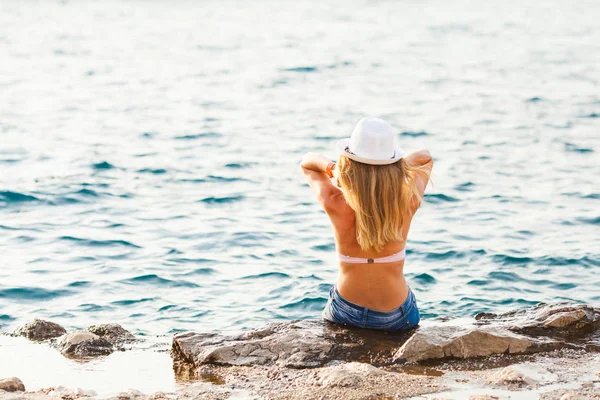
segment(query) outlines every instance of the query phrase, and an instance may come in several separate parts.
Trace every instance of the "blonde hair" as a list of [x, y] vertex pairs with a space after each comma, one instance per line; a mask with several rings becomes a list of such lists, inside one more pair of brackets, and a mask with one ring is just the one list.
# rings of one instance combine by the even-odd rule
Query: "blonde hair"
[[405, 216], [410, 212], [412, 199], [422, 200], [417, 187], [416, 180], [417, 173], [421, 172], [429, 175], [426, 171], [419, 167], [411, 166], [403, 159], [388, 165], [370, 165], [357, 162], [341, 154], [337, 164], [338, 176], [338, 183], [343, 190], [346, 201], [355, 212], [356, 218], [356, 231], [357, 241], [363, 251], [381, 251], [386, 244], [393, 241], [402, 240], [402, 228]]

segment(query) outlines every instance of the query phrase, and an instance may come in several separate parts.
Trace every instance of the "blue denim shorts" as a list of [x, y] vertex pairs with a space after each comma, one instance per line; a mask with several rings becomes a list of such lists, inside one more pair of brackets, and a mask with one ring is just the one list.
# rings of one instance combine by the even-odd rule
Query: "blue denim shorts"
[[396, 309], [387, 312], [373, 310], [353, 303], [345, 299], [340, 295], [335, 286], [330, 289], [329, 299], [325, 308], [322, 313], [323, 319], [338, 324], [364, 328], [375, 329], [389, 331], [402, 331], [410, 329], [418, 325], [420, 318], [414, 294], [409, 287], [409, 293], [405, 302]]

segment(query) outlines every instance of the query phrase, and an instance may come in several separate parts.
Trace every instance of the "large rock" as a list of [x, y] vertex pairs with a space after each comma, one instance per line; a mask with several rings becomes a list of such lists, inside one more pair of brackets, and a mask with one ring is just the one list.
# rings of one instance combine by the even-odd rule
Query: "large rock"
[[274, 365], [296, 368], [310, 368], [323, 366], [335, 361], [368, 363], [378, 365], [438, 359], [482, 357], [497, 354], [525, 354], [549, 351], [562, 348], [585, 349], [592, 351], [600, 347], [592, 344], [600, 332], [600, 309], [578, 304], [550, 305], [542, 304], [532, 308], [504, 314], [481, 314], [473, 321], [458, 325], [452, 320], [434, 321], [413, 331], [404, 333], [388, 333], [371, 330], [347, 328], [321, 321], [307, 320], [271, 324], [262, 329], [234, 335], [186, 332], [174, 336], [172, 351], [176, 373], [186, 374], [204, 364], [237, 365]]
[[543, 340], [516, 334], [507, 330], [498, 328], [494, 329], [486, 329], [474, 327], [446, 326], [440, 325], [420, 329], [398, 349], [393, 358], [394, 362], [416, 362], [433, 359], [456, 358], [466, 358], [486, 356], [497, 354], [511, 354], [547, 351], [562, 347], [563, 343], [550, 340]]
[[321, 321], [305, 320], [271, 324], [262, 329], [234, 335], [222, 335], [214, 333], [199, 333], [189, 332], [176, 334], [173, 339], [172, 351], [175, 367], [196, 366], [209, 363], [228, 365], [275, 365], [297, 368], [307, 368], [318, 367], [332, 361], [353, 361], [380, 364], [390, 363], [395, 350], [410, 337], [411, 332], [393, 334], [389, 333], [359, 329], [349, 329]]
[[118, 344], [129, 343], [136, 341], [135, 336], [118, 324], [111, 323], [109, 324], [94, 325], [87, 328], [86, 330], [107, 340], [114, 344]]
[[89, 357], [103, 355], [107, 355], [113, 352], [113, 346], [111, 342], [92, 333], [84, 331], [74, 331], [60, 338], [57, 343], [57, 347], [62, 354], [69, 357]]
[[563, 303], [553, 304], [540, 303], [535, 307], [498, 314], [482, 313], [475, 316], [478, 324], [485, 325], [491, 324], [496, 326], [500, 325], [511, 331], [533, 336], [546, 336], [574, 338], [588, 335], [588, 334], [600, 329], [600, 309], [582, 304]]
[[32, 322], [30, 322], [14, 331], [14, 335], [26, 337], [31, 340], [40, 341], [59, 337], [67, 333], [63, 327], [55, 323], [35, 318]]
[[12, 378], [0, 379], [0, 391], [12, 392], [21, 391], [25, 391], [25, 388], [23, 383], [19, 378], [15, 377], [10, 377]]

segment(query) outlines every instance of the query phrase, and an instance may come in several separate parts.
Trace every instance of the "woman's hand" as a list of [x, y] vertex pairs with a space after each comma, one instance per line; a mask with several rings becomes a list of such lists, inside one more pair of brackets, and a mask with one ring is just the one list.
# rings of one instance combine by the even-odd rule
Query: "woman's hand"
[[415, 152], [414, 152], [409, 155], [405, 157], [405, 161], [412, 167], [420, 167], [424, 166], [428, 164], [433, 164], [433, 160], [431, 154], [428, 150], [420, 150]]
[[311, 152], [305, 154], [302, 158], [301, 165], [303, 168], [314, 171], [326, 173], [330, 178], [332, 175], [332, 169], [335, 164], [331, 162], [328, 158], [320, 154]]

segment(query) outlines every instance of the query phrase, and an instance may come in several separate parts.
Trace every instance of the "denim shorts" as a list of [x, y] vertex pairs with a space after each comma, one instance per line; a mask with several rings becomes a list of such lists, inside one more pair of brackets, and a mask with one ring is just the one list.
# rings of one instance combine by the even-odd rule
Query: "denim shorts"
[[420, 318], [414, 294], [409, 287], [409, 293], [407, 299], [402, 305], [395, 309], [390, 311], [376, 311], [353, 303], [345, 299], [340, 295], [335, 286], [330, 289], [329, 299], [325, 308], [322, 313], [323, 319], [338, 324], [364, 328], [375, 329], [389, 331], [403, 331], [408, 330], [418, 325]]

